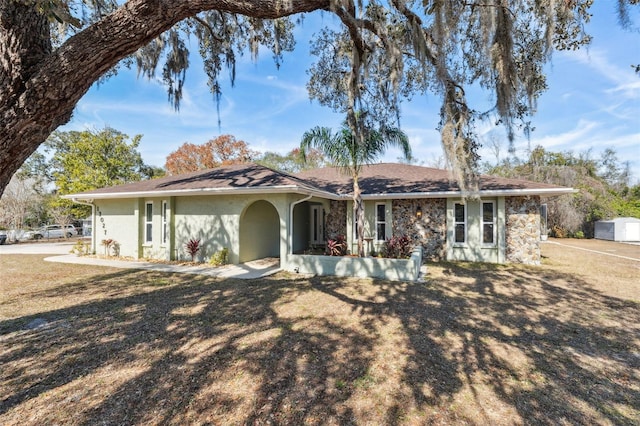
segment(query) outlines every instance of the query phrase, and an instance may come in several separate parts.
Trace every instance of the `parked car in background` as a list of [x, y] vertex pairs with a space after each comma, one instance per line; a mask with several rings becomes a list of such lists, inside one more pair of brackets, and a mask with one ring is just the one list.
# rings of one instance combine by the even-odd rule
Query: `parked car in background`
[[8, 237], [6, 232], [4, 231], [0, 231], [0, 245], [2, 245], [6, 243]]
[[32, 232], [32, 239], [39, 239], [44, 238], [48, 239], [57, 238], [61, 238], [65, 237], [68, 238], [79, 235], [77, 229], [72, 225], [57, 225], [48, 225], [37, 230]]

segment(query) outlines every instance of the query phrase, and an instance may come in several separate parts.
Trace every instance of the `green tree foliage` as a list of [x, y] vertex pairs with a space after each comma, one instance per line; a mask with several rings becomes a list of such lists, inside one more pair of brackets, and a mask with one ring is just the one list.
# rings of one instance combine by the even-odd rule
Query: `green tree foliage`
[[[393, 146], [400, 148], [406, 158], [411, 158], [411, 150], [407, 135], [398, 128], [383, 126], [376, 128], [364, 128], [360, 133], [361, 139], [356, 136], [345, 121], [342, 128], [333, 134], [330, 128], [316, 127], [304, 133], [300, 147], [301, 154], [306, 158], [307, 154], [311, 148], [316, 148], [334, 165], [340, 168], [342, 172], [352, 177], [353, 189], [353, 208], [357, 223], [358, 254], [361, 258], [365, 255], [364, 246], [364, 211], [359, 183], [359, 176], [363, 166], [373, 163], [388, 147]], [[366, 123], [366, 119], [360, 122]]]
[[302, 155], [302, 151], [298, 148], [295, 148], [284, 155], [274, 152], [266, 152], [256, 159], [257, 163], [273, 169], [289, 173], [295, 173], [306, 170], [323, 167], [330, 165], [326, 160], [322, 152], [316, 149], [311, 148], [305, 152], [306, 157]]
[[108, 127], [98, 131], [92, 130], [80, 131], [56, 132], [48, 139], [47, 146], [54, 153], [50, 163], [53, 179], [58, 193], [62, 195], [131, 182], [138, 181], [144, 178], [148, 178], [147, 169], [140, 154], [137, 150], [142, 136], [138, 134], [131, 139], [127, 135]]
[[[459, 1], [412, 2], [399, 0], [388, 3], [340, 1], [332, 7], [344, 25], [340, 31], [324, 30], [314, 41], [311, 52], [319, 58], [310, 71], [309, 91], [312, 98], [347, 115], [347, 125], [358, 140], [365, 129], [375, 124], [390, 125], [393, 118], [399, 123], [401, 98], [429, 91], [439, 96], [442, 102], [440, 128], [442, 144], [447, 158], [461, 187], [475, 186], [479, 144], [475, 130], [477, 120], [491, 119], [504, 125], [511, 142], [518, 127], [528, 131], [528, 118], [535, 110], [537, 97], [546, 89], [546, 80], [542, 70], [553, 49], [574, 49], [589, 42], [590, 37], [581, 30], [589, 18], [590, 0], [572, 2], [530, 1], [463, 2]], [[479, 86], [491, 92], [496, 102], [484, 110], [469, 104], [465, 92], [470, 86]], [[366, 117], [358, 116], [355, 111], [369, 111]]]
[[[583, 30], [593, 0], [571, 0], [413, 1], [293, 0], [226, 2], [210, 0], [130, 0], [123, 2], [108, 0], [0, 0], [0, 57], [5, 58], [0, 65], [0, 156], [0, 193], [18, 168], [56, 128], [69, 120], [77, 102], [94, 82], [110, 76], [122, 65], [136, 65], [140, 74], [150, 77], [160, 72], [173, 106], [179, 107], [189, 59], [188, 47], [197, 44], [214, 98], [220, 100], [220, 78], [226, 70], [234, 82], [236, 60], [247, 51], [255, 58], [260, 46], [268, 47], [279, 65], [284, 53], [294, 48], [294, 14], [328, 10], [339, 18], [341, 27], [333, 31], [333, 21], [319, 31], [313, 49], [322, 58], [310, 72], [310, 95], [319, 102], [345, 112], [350, 130], [362, 142], [366, 127], [391, 124], [385, 119], [399, 116], [400, 99], [422, 92], [430, 92], [441, 98], [441, 137], [447, 156], [460, 181], [470, 180], [478, 156], [474, 121], [489, 117], [505, 125], [511, 137], [518, 126], [527, 127], [527, 118], [535, 109], [536, 98], [546, 87], [543, 69], [554, 49], [575, 49], [589, 42], [590, 38]], [[496, 102], [487, 108], [470, 105], [465, 94], [469, 87], [484, 88]], [[619, 0], [617, 4], [623, 26], [627, 24], [628, 10], [638, 0]], [[371, 111], [368, 124], [356, 115], [359, 110]]]
[[514, 156], [501, 161], [495, 165], [484, 164], [485, 171], [489, 174], [506, 177], [524, 179], [576, 188], [576, 193], [551, 198], [546, 201], [548, 208], [548, 226], [553, 236], [559, 237], [577, 235], [593, 236], [594, 223], [599, 220], [625, 216], [640, 218], [640, 184], [630, 187], [630, 175], [628, 165], [619, 160], [615, 151], [610, 148], [606, 149], [599, 159], [592, 158], [590, 151], [577, 154], [570, 152], [550, 152], [539, 146], [530, 152], [528, 158], [520, 159]]
[[[55, 191], [59, 196], [156, 177], [163, 172], [161, 168], [145, 165], [138, 148], [142, 135], [137, 135], [132, 138], [117, 130], [107, 127], [101, 130], [55, 132], [49, 137], [44, 146], [44, 153], [37, 152], [23, 167], [21, 174], [44, 177], [55, 186]], [[90, 210], [87, 206], [73, 205], [69, 200], [53, 197], [50, 208], [61, 209], [75, 218], [82, 218], [89, 214]]]

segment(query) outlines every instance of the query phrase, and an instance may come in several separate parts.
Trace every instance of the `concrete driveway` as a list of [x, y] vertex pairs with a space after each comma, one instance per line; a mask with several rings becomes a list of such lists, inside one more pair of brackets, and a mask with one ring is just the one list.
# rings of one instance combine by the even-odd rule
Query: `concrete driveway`
[[0, 245], [0, 255], [5, 254], [69, 254], [75, 242], [71, 241], [62, 240], [55, 242], [41, 242], [19, 243]]
[[54, 255], [43, 260], [51, 262], [104, 266], [125, 269], [139, 269], [166, 272], [172, 272], [213, 276], [225, 278], [255, 279], [273, 274], [280, 270], [279, 259], [262, 259], [238, 265], [226, 265], [215, 268], [204, 264], [200, 266], [188, 266], [150, 262], [109, 259], [102, 259], [91, 257], [80, 257], [70, 253], [75, 241], [62, 241], [56, 242], [21, 243], [0, 245], [0, 255], [5, 254], [49, 254]]
[[630, 243], [591, 239], [567, 239], [550, 238], [547, 242], [565, 247], [599, 254], [614, 257], [626, 259], [640, 262], [640, 246], [636, 243]]

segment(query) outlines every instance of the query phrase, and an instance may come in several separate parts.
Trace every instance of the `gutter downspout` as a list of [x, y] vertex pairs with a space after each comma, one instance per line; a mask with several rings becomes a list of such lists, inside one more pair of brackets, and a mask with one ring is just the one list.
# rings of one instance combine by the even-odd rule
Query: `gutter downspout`
[[289, 242], [288, 255], [293, 254], [293, 211], [295, 206], [312, 198], [313, 194], [309, 194], [308, 196], [299, 200], [293, 202], [290, 206], [289, 235]]
[[91, 234], [91, 249], [92, 255], [96, 253], [96, 231], [95, 208], [95, 204], [93, 204], [93, 198], [86, 201], [81, 201], [76, 198], [72, 198], [71, 201], [78, 204], [84, 205], [91, 206], [92, 211], [91, 212], [92, 225]]

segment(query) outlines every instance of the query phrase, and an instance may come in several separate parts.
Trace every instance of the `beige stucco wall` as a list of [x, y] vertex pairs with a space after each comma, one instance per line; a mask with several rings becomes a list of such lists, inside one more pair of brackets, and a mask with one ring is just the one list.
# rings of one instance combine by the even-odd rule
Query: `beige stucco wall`
[[[459, 199], [447, 199], [447, 250], [447, 260], [452, 261], [466, 261], [500, 263], [505, 263], [505, 200], [503, 196], [498, 198], [468, 199], [464, 201], [467, 207], [467, 241], [464, 243], [454, 243], [454, 204], [464, 202]], [[494, 244], [488, 245], [482, 243], [482, 212], [481, 208], [482, 202], [488, 202], [491, 201], [495, 202], [496, 208], [496, 239]]]
[[414, 281], [418, 279], [422, 262], [422, 246], [417, 246], [413, 251], [409, 259], [398, 259], [367, 257], [305, 255], [293, 255], [289, 256], [287, 264], [282, 266], [286, 270], [296, 273], [325, 275], [358, 277], [365, 278], [369, 277], [397, 281]]
[[185, 244], [191, 239], [200, 239], [202, 247], [198, 256], [200, 260], [205, 260], [218, 251], [224, 248], [229, 249], [229, 262], [238, 263], [239, 236], [237, 231], [239, 227], [239, 216], [248, 200], [237, 197], [221, 196], [191, 196], [176, 198], [173, 227], [175, 247], [172, 257], [179, 260], [190, 259], [184, 248]]
[[120, 246], [120, 255], [138, 258], [138, 234], [139, 230], [138, 221], [138, 199], [121, 199], [119, 200], [101, 200], [95, 203], [95, 222], [93, 235], [95, 239], [95, 249], [97, 254], [104, 255], [104, 247], [100, 243], [106, 239], [114, 239]]
[[[393, 226], [392, 221], [392, 200], [367, 200], [363, 202], [364, 208], [364, 235], [365, 239], [373, 239], [369, 242], [365, 242], [365, 252], [368, 256], [371, 250], [378, 252], [381, 250], [385, 240], [393, 235], [392, 230]], [[354, 222], [353, 201], [349, 200], [346, 206], [346, 237], [350, 253], [357, 253], [357, 237], [354, 233]], [[376, 204], [385, 204], [385, 220], [386, 224], [384, 237], [380, 236], [376, 236]]]
[[[190, 238], [199, 238], [203, 246], [197, 258], [205, 262], [217, 251], [228, 248], [230, 263], [237, 263], [258, 257], [279, 255], [285, 266], [292, 247], [302, 247], [308, 239], [309, 207], [312, 203], [323, 204], [327, 212], [326, 231], [330, 239], [332, 233], [344, 231], [351, 254], [357, 251], [357, 243], [354, 235], [352, 201], [338, 202], [313, 198], [309, 200], [298, 194], [245, 195], [217, 195], [109, 200], [96, 201], [95, 249], [98, 254], [103, 254], [102, 240], [110, 238], [119, 242], [121, 255], [137, 258], [190, 259], [183, 246]], [[539, 231], [538, 197], [508, 199], [498, 197], [479, 200], [467, 199], [467, 241], [463, 244], [454, 244], [454, 204], [461, 199], [433, 200], [385, 200], [386, 239], [394, 233], [411, 235], [415, 242], [433, 250], [426, 250], [425, 256], [430, 257], [440, 250], [445, 251], [447, 260], [458, 260], [502, 263], [506, 261], [530, 263], [539, 263], [538, 235]], [[482, 245], [481, 201], [495, 201], [497, 218], [496, 243], [492, 245]], [[365, 201], [365, 236], [373, 238], [376, 234], [376, 204], [381, 201]], [[145, 206], [147, 202], [153, 203], [152, 242], [145, 243]], [[169, 237], [166, 243], [162, 244], [162, 202], [168, 202]], [[375, 239], [365, 247], [367, 254], [372, 250], [379, 251], [384, 241]], [[416, 224], [430, 222], [430, 232], [415, 233]], [[419, 221], [415, 217], [416, 202], [421, 205], [423, 216]], [[443, 231], [446, 223], [446, 244], [439, 236]], [[290, 234], [293, 230], [297, 236], [297, 240]], [[289, 222], [293, 212], [294, 223]], [[443, 216], [436, 214], [442, 210]], [[435, 216], [440, 216], [440, 223]]]
[[[269, 202], [278, 214], [280, 256], [287, 253], [287, 234], [286, 225], [289, 214], [288, 210], [289, 198], [288, 194], [271, 194], [267, 197], [254, 194], [250, 195], [225, 195], [176, 197], [174, 220], [176, 256], [181, 259], [186, 259], [188, 255], [184, 249], [185, 243], [192, 238], [200, 238], [202, 245], [200, 260], [206, 261], [216, 252], [226, 247], [229, 251], [229, 263], [240, 263], [241, 250], [240, 231], [243, 216], [252, 204], [259, 201]], [[259, 214], [250, 209], [248, 220], [260, 220]], [[260, 245], [262, 240], [267, 234], [254, 234], [255, 244]], [[270, 212], [266, 210], [265, 223], [270, 223], [273, 218]], [[251, 256], [251, 248], [247, 248], [249, 254], [242, 253], [245, 259]], [[248, 239], [244, 243], [253, 244], [252, 240]]]
[[[150, 198], [138, 199], [139, 221], [138, 235], [139, 239], [139, 258], [163, 259], [167, 260], [171, 259], [172, 247], [172, 241], [171, 237], [174, 233], [170, 226], [175, 222], [172, 220], [173, 204], [173, 199], [168, 197], [166, 198]], [[147, 203], [152, 203], [153, 207], [152, 226], [152, 242], [145, 242], [145, 215]], [[166, 242], [162, 242], [162, 209], [163, 201], [168, 202], [168, 222], [169, 228]]]
[[[207, 261], [214, 253], [226, 247], [229, 251], [229, 263], [240, 263], [240, 240], [242, 219], [245, 212], [249, 211], [248, 221], [253, 221], [258, 225], [254, 226], [245, 221], [245, 226], [252, 227], [247, 233], [246, 244], [247, 253], [242, 255], [247, 259], [256, 253], [262, 253], [265, 245], [277, 235], [277, 249], [270, 248], [268, 252], [278, 256], [286, 255], [288, 247], [287, 235], [287, 225], [289, 214], [289, 203], [300, 197], [284, 194], [271, 194], [266, 197], [251, 195], [218, 195], [108, 200], [96, 200], [96, 252], [103, 255], [103, 248], [100, 244], [103, 239], [112, 238], [120, 244], [120, 255], [138, 258], [148, 258], [189, 260], [190, 258], [183, 246], [192, 238], [200, 239], [202, 248], [197, 257], [201, 261]], [[147, 202], [153, 203], [152, 242], [145, 242], [145, 206]], [[168, 204], [168, 238], [166, 243], [162, 243], [162, 203], [164, 199]], [[270, 227], [275, 224], [277, 230], [263, 228], [264, 223]], [[270, 204], [259, 204], [254, 210], [249, 207], [256, 202]], [[273, 206], [273, 211], [264, 207], [269, 205]]]

